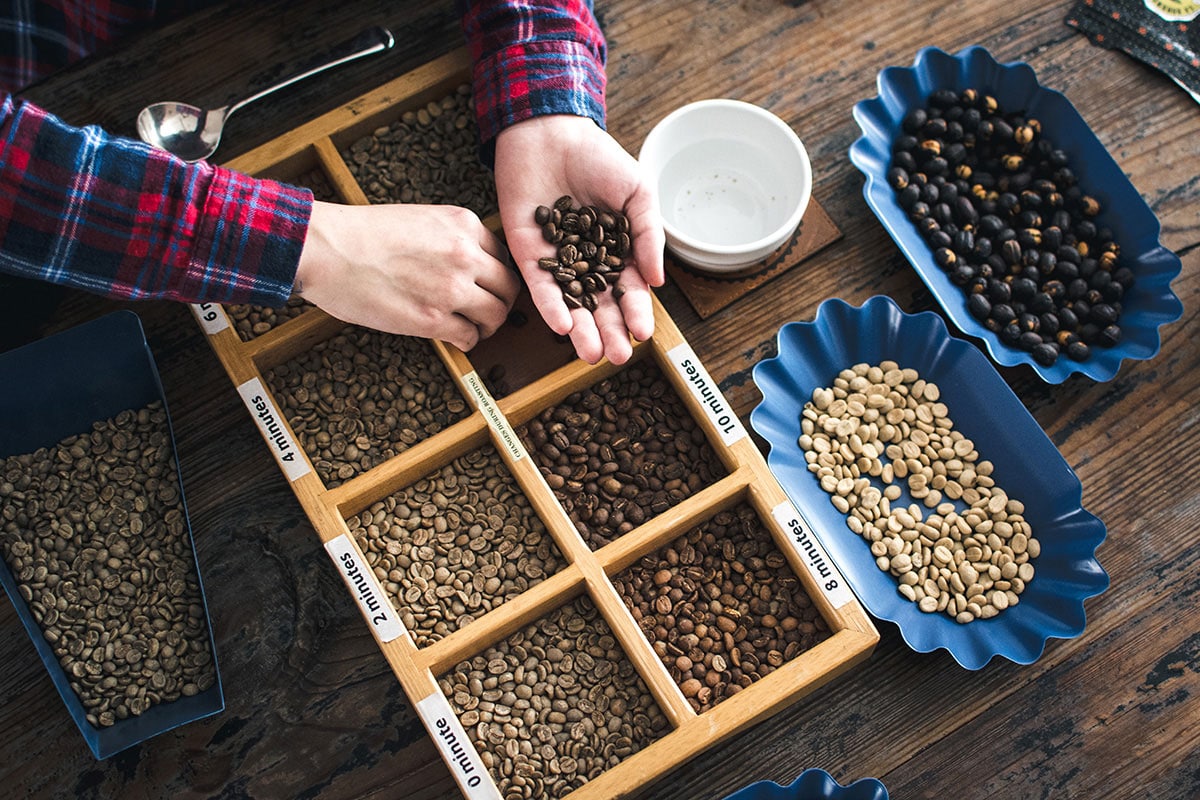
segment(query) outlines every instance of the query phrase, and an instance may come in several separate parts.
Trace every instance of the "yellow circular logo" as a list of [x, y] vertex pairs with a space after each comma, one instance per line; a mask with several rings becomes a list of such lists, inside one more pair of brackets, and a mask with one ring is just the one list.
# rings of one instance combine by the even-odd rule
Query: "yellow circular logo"
[[1191, 21], [1200, 15], [1200, 1], [1194, 0], [1144, 0], [1145, 6], [1163, 19], [1171, 21]]

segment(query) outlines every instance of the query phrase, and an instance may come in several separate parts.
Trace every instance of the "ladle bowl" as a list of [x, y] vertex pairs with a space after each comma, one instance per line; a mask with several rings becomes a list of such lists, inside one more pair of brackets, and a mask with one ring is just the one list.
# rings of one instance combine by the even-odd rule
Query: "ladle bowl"
[[391, 32], [381, 27], [372, 27], [332, 51], [317, 64], [240, 101], [223, 107], [205, 110], [190, 104], [171, 101], [154, 103], [142, 109], [137, 118], [138, 134], [142, 141], [171, 153], [188, 162], [193, 162], [209, 158], [218, 148], [226, 121], [238, 109], [267, 95], [331, 68], [368, 55], [389, 49], [395, 44]]

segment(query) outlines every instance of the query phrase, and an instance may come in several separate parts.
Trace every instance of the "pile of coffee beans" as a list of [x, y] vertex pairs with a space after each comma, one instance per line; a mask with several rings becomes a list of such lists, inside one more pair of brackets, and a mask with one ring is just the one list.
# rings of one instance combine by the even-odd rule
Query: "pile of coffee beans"
[[973, 88], [959, 92], [935, 90], [925, 108], [914, 108], [904, 116], [887, 177], [901, 205], [933, 251], [935, 261], [966, 294], [969, 313], [1007, 344], [1028, 351], [1040, 365], [1053, 365], [1062, 353], [1077, 361], [1089, 359], [1093, 346], [1115, 347], [1123, 337], [1118, 322], [1124, 296], [1134, 281], [1132, 270], [1119, 264], [1120, 249], [1110, 230], [1095, 223], [1101, 204], [1082, 190], [1065, 154], [1043, 133], [1040, 121], [1021, 112], [1002, 110], [994, 97]]
[[551, 273], [561, 288], [563, 299], [568, 307], [595, 310], [599, 296], [611, 286], [617, 299], [622, 295], [616, 283], [625, 267], [624, 258], [631, 253], [630, 223], [622, 212], [587, 206], [576, 207], [571, 196], [563, 195], [551, 206], [537, 206], [533, 218], [542, 229], [543, 239], [557, 247], [556, 256], [539, 259], [539, 267]]
[[621, 371], [586, 390], [570, 394], [561, 404], [544, 410], [517, 431], [554, 494], [587, 544], [596, 550], [725, 476], [724, 468], [702, 431], [654, 361], [644, 360], [631, 363]]
[[425, 646], [442, 638], [529, 589], [563, 567], [566, 562], [494, 447], [487, 447], [465, 455], [347, 520], [348, 526], [417, 646]]
[[354, 142], [340, 153], [370, 202], [378, 204], [397, 203], [451, 204], [466, 207], [483, 218], [498, 210], [493, 176], [478, 158], [478, 134], [469, 84], [463, 84], [453, 93], [439, 100], [431, 101], [422, 108], [408, 111], [390, 125], [381, 127]]
[[247, 342], [270, 331], [279, 325], [315, 307], [298, 295], [293, 295], [282, 308], [244, 304], [235, 304], [224, 307], [239, 337], [243, 342]]
[[669, 732], [668, 721], [591, 600], [585, 595], [526, 627], [476, 657], [461, 663], [438, 681], [505, 800], [523, 800], [563, 797]]
[[321, 479], [330, 489], [372, 468], [465, 417], [470, 413], [453, 380], [427, 340], [351, 326], [292, 360], [269, 370], [265, 376], [268, 386]]
[[310, 189], [313, 193], [315, 200], [326, 202], [340, 202], [340, 198], [330, 182], [324, 170], [317, 168], [306, 171], [288, 182]]
[[[875, 365], [860, 363], [841, 371], [830, 387], [817, 388], [803, 408], [799, 441], [808, 465], [852, 531], [867, 540], [878, 567], [897, 578], [899, 592], [926, 613], [945, 613], [960, 623], [993, 617], [1019, 602], [1019, 596], [1034, 576], [1034, 562], [1042, 548], [1024, 514], [1024, 505], [994, 483], [992, 462], [981, 459], [974, 443], [955, 429], [937, 386], [891, 360]], [[899, 506], [904, 482], [911, 498], [921, 502]], [[926, 517], [922, 506], [933, 511]]]
[[30, 610], [95, 727], [105, 727], [146, 712], [150, 707], [202, 692], [215, 684], [216, 676], [201, 591], [183, 509], [165, 409], [157, 402], [94, 424], [90, 432], [66, 438], [54, 446], [0, 460], [0, 549]]
[[694, 528], [657, 553], [645, 557], [613, 579], [615, 587], [692, 708], [702, 713], [747, 687], [829, 636], [828, 627], [752, 507], [742, 503]]

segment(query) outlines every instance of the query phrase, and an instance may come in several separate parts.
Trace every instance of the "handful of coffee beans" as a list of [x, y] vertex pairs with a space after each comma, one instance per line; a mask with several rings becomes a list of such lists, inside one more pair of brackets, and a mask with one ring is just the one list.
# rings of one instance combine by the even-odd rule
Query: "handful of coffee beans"
[[541, 226], [544, 240], [557, 246], [556, 256], [539, 259], [539, 266], [553, 274], [561, 289], [564, 301], [569, 308], [583, 308], [594, 312], [600, 294], [612, 286], [615, 298], [620, 299], [621, 289], [615, 284], [625, 266], [624, 259], [631, 250], [630, 224], [628, 218], [621, 212], [589, 206], [576, 207], [572, 197], [564, 195], [551, 206], [538, 206], [534, 213], [535, 222]]
[[908, 111], [893, 145], [892, 165], [886, 176], [901, 205], [933, 251], [935, 261], [966, 294], [968, 312], [1005, 343], [1027, 351], [1040, 365], [1051, 366], [1063, 352], [1075, 362], [1088, 359], [1094, 346], [1113, 347], [1122, 339], [1118, 322], [1123, 297], [1134, 281], [1133, 271], [1118, 264], [1119, 246], [1110, 230], [1095, 223], [1101, 204], [1082, 190], [1064, 152], [1043, 135], [1041, 122], [1021, 112], [1005, 112], [993, 96], [969, 87], [960, 93], [945, 89], [933, 92], [926, 107]]

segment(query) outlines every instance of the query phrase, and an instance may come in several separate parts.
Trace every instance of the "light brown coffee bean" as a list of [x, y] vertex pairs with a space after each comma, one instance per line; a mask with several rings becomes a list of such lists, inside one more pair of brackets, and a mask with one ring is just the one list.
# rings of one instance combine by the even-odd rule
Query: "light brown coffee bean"
[[[585, 596], [564, 606], [472, 658], [460, 663], [437, 681], [504, 797], [561, 798], [670, 731], [670, 725], [592, 602]], [[465, 695], [476, 695], [489, 679], [495, 683], [494, 696], [500, 700], [489, 712], [468, 710], [461, 701]], [[494, 660], [507, 665], [500, 677], [493, 676], [488, 669]]]
[[[178, 699], [179, 693], [151, 692], [148, 687], [170, 684], [208, 686], [215, 682], [209, 638], [191, 544], [183, 521], [175, 463], [165, 411], [157, 401], [145, 408], [127, 411], [93, 425], [91, 431], [37, 451], [0, 460], [0, 550], [19, 583], [19, 589], [79, 697], [93, 725], [106, 726], [143, 713], [154, 704]], [[169, 648], [189, 657], [152, 665], [146, 660]]]
[[290, 361], [270, 369], [265, 377], [278, 405], [322, 480], [332, 488], [372, 468], [468, 415], [469, 409], [447, 370], [428, 342], [414, 337], [394, 335], [352, 326], [330, 339], [319, 343]]

